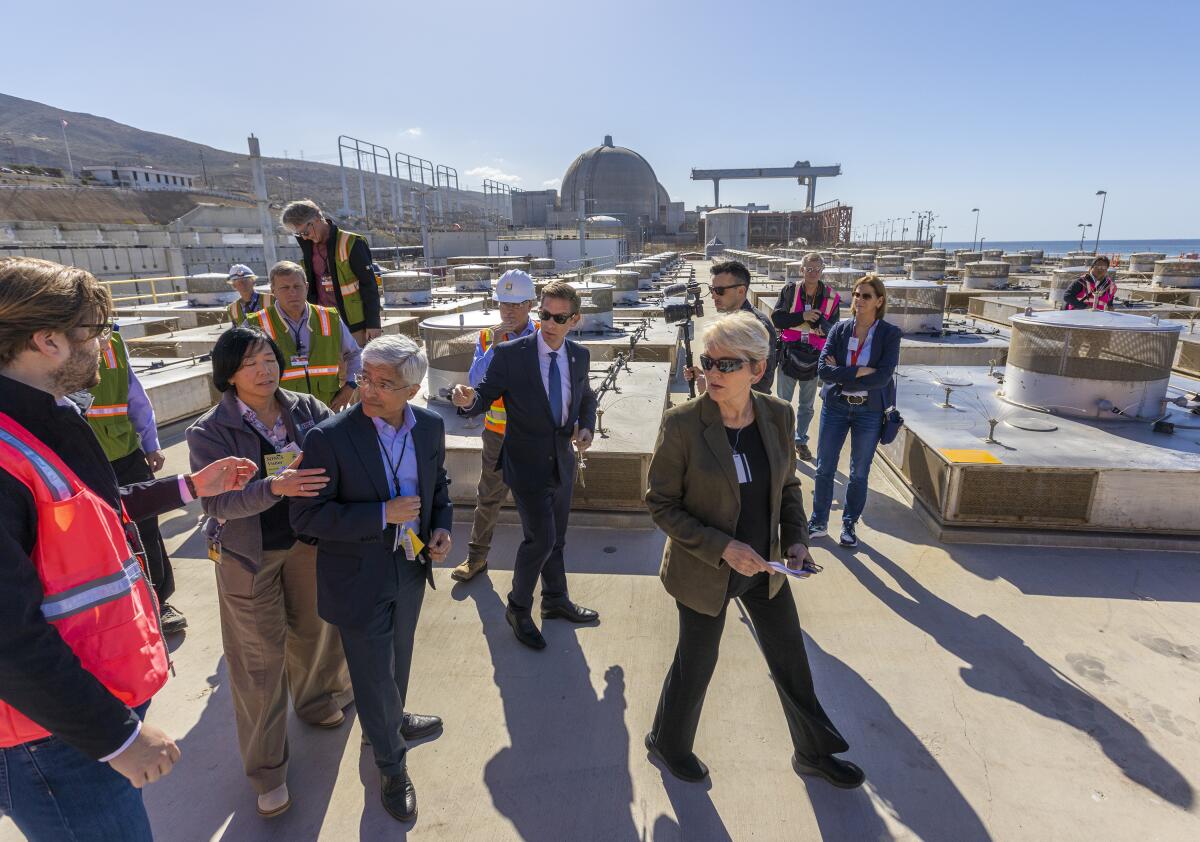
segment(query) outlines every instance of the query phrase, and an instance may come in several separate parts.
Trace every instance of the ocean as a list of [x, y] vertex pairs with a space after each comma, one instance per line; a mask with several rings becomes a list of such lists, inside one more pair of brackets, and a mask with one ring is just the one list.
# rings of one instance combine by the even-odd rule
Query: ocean
[[[1114, 240], [1102, 239], [1100, 243], [1100, 252], [1107, 255], [1120, 255], [1125, 256], [1137, 252], [1163, 252], [1169, 257], [1176, 257], [1181, 254], [1200, 253], [1200, 239], [1128, 240]], [[1047, 254], [1064, 254], [1070, 251], [1079, 250], [1079, 239], [1067, 241], [999, 241], [985, 240], [983, 248], [1000, 248], [1010, 252], [1016, 252], [1028, 249], [1041, 249]], [[970, 249], [973, 245], [969, 242], [948, 242], [934, 244], [950, 251], [957, 249]], [[1084, 242], [1083, 250], [1090, 251], [1094, 248], [1095, 240], [1087, 237]]]

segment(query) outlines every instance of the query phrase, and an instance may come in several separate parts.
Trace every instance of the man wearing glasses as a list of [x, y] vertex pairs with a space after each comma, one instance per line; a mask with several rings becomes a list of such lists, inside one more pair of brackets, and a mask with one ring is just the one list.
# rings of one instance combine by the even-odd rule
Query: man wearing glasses
[[[751, 386], [754, 390], [767, 394], [771, 393], [775, 375], [777, 338], [775, 329], [768, 317], [750, 304], [747, 296], [751, 280], [750, 272], [745, 265], [738, 261], [715, 262], [710, 269], [711, 279], [709, 288], [715, 308], [721, 313], [732, 313], [742, 309], [751, 313], [767, 328], [770, 339], [770, 351], [766, 360], [766, 368], [762, 377]], [[693, 367], [685, 370], [685, 378], [690, 381], [696, 378], [698, 371]]]
[[572, 444], [582, 453], [591, 445], [597, 402], [589, 382], [590, 355], [587, 349], [565, 337], [580, 322], [580, 298], [576, 288], [563, 281], [551, 281], [543, 290], [540, 312], [540, 331], [498, 346], [478, 389], [463, 385], [456, 386], [451, 400], [464, 416], [479, 416], [502, 397], [506, 413], [506, 428], [499, 464], [504, 482], [511, 489], [525, 537], [517, 552], [506, 617], [518, 640], [533, 649], [544, 650], [546, 643], [532, 616], [534, 590], [540, 576], [542, 586], [540, 617], [582, 623], [597, 621], [599, 613], [570, 601], [564, 558], [564, 545], [577, 464]]
[[377, 278], [373, 269], [369, 245], [361, 235], [341, 229], [310, 198], [289, 203], [281, 214], [281, 225], [295, 236], [303, 255], [303, 264], [308, 283], [308, 302], [336, 309], [360, 347], [382, 334], [381, 325], [382, 312]]
[[[507, 417], [504, 402], [500, 397], [489, 407], [484, 416], [484, 430], [482, 434], [482, 463], [467, 559], [452, 571], [451, 577], [457, 581], [468, 581], [487, 567], [487, 558], [499, 510], [508, 492], [497, 463], [503, 443]], [[535, 295], [535, 287], [531, 276], [520, 270], [508, 270], [497, 280], [493, 298], [497, 301], [501, 322], [499, 327], [481, 330], [469, 374], [470, 386], [478, 388], [488, 370], [497, 344], [511, 341], [530, 335], [538, 329], [538, 323], [529, 318]]]

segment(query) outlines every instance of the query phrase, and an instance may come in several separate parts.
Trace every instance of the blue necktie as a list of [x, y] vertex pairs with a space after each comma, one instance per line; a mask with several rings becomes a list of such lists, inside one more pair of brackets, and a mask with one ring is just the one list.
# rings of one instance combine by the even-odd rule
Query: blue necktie
[[557, 352], [550, 351], [549, 356], [550, 360], [548, 378], [548, 396], [551, 412], [556, 427], [560, 426], [562, 422], [561, 389], [560, 374], [557, 362]]

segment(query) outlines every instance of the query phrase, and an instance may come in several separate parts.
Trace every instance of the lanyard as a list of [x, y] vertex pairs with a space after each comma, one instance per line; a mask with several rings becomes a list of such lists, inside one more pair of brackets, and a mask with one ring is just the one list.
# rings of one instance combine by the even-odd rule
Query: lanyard
[[403, 440], [402, 449], [398, 460], [394, 464], [391, 458], [391, 449], [385, 445], [383, 439], [379, 435], [377, 430], [377, 436], [383, 456], [392, 480], [392, 492], [399, 496], [401, 492], [401, 486], [399, 478], [399, 474], [411, 435], [411, 430], [405, 433]]
[[252, 292], [252, 297], [246, 308], [246, 312], [257, 312], [260, 308], [259, 304], [260, 296], [258, 291]]
[[265, 424], [261, 421], [253, 410], [247, 409], [243, 414], [243, 418], [250, 426], [271, 443], [277, 453], [282, 451], [288, 442], [288, 436], [281, 409], [280, 414], [272, 428], [268, 429]]
[[852, 335], [851, 339], [856, 343], [856, 347], [849, 349], [851, 365], [858, 365], [857, 361], [863, 349], [871, 342], [874, 330], [876, 325], [874, 323], [868, 331], [866, 339], [859, 343], [857, 343], [857, 336]]

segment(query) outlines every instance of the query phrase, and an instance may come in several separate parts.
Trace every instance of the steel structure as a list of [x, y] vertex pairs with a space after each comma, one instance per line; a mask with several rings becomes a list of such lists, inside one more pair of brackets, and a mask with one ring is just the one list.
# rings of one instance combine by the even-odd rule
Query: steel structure
[[449, 207], [445, 210], [452, 214], [457, 213], [457, 193], [459, 189], [457, 169], [444, 165], [437, 165], [435, 171], [435, 187], [440, 191], [435, 194], [435, 205], [437, 209], [439, 219], [444, 218], [442, 202], [442, 190], [448, 191], [446, 203]]
[[488, 216], [494, 221], [511, 224], [512, 218], [511, 194], [514, 190], [510, 185], [490, 179], [484, 179], [482, 184]]
[[[437, 170], [431, 161], [401, 152], [397, 152], [395, 156], [396, 177], [401, 178], [401, 173], [407, 173], [407, 181], [422, 185], [421, 190], [411, 192], [415, 195], [423, 196], [430, 189], [436, 189]], [[420, 222], [422, 213], [423, 203], [423, 197], [421, 202], [413, 202], [413, 223]], [[400, 218], [403, 222], [403, 191], [398, 187], [400, 193], [401, 207]]]
[[691, 169], [691, 180], [712, 180], [714, 185], [714, 204], [719, 207], [719, 185], [721, 180], [734, 180], [796, 178], [801, 187], [807, 185], [806, 210], [813, 211], [815, 204], [816, 179], [823, 177], [834, 177], [841, 174], [840, 164], [814, 167], [807, 161], [798, 161], [791, 167], [730, 169]]
[[[358, 179], [360, 212], [362, 217], [368, 217], [366, 190], [366, 173], [372, 173], [377, 212], [382, 215], [385, 211], [383, 196], [383, 185], [387, 183], [392, 216], [396, 218], [398, 200], [391, 153], [387, 148], [370, 142], [344, 135], [338, 135], [339, 168], [343, 200], [343, 204], [340, 213], [347, 216], [351, 213], [345, 152], [353, 152]], [[379, 163], [382, 158], [387, 172], [381, 172]], [[368, 164], [364, 168], [364, 158]]]

